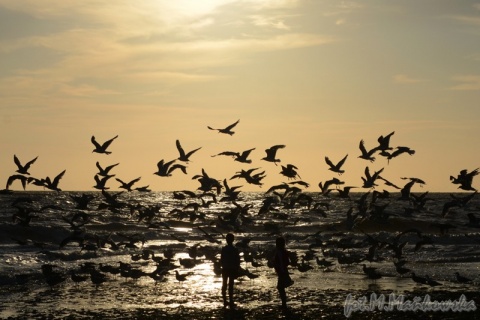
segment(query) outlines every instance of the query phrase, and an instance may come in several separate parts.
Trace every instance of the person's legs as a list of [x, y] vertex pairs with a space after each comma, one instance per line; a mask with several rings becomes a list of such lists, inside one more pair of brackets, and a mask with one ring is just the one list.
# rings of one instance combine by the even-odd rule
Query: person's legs
[[226, 296], [227, 286], [228, 276], [226, 274], [222, 274], [222, 289], [221, 289], [224, 305], [225, 306], [227, 306], [227, 300]]
[[286, 308], [287, 306], [287, 300], [285, 288], [283, 281], [283, 279], [279, 276], [278, 278], [277, 287], [282, 303], [282, 307]]
[[233, 275], [230, 275], [228, 278], [229, 283], [228, 284], [228, 288], [229, 298], [230, 306], [233, 306], [234, 302], [233, 298], [234, 280], [235, 279]]

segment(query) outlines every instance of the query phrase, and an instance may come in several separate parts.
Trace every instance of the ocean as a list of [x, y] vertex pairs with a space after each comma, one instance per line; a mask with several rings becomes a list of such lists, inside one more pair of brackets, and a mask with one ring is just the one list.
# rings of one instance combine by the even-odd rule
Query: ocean
[[[292, 260], [290, 271], [295, 284], [288, 292], [291, 305], [314, 308], [319, 292], [333, 291], [346, 293], [332, 298], [331, 304], [341, 304], [347, 293], [363, 291], [404, 293], [416, 288], [432, 294], [438, 289], [455, 292], [476, 290], [480, 281], [480, 220], [480, 198], [475, 192], [451, 193], [416, 192], [403, 200], [400, 193], [378, 193], [368, 190], [348, 194], [312, 192], [305, 189], [286, 194], [280, 189], [275, 192], [240, 192], [235, 200], [210, 192], [124, 192], [14, 191], [0, 196], [0, 318], [68, 318], [112, 309], [123, 310], [149, 308], [175, 310], [180, 307], [212, 309], [221, 307], [221, 278], [216, 271], [216, 263], [227, 232], [232, 232], [242, 255], [243, 274], [237, 279], [238, 304], [247, 308], [278, 303], [275, 272], [267, 265], [277, 236], [285, 236]], [[104, 266], [118, 267], [123, 264], [139, 271], [137, 276], [110, 273]], [[375, 268], [380, 277], [371, 280], [363, 271], [363, 265]], [[419, 284], [412, 279], [412, 274], [423, 277], [427, 276], [439, 283]], [[59, 279], [55, 285], [41, 269], [47, 264]], [[92, 270], [105, 276], [103, 282], [95, 284], [90, 275]], [[77, 283], [71, 278], [72, 271], [86, 278]], [[457, 280], [456, 272], [472, 281], [463, 284]], [[176, 280], [175, 271], [187, 276], [185, 281]], [[397, 269], [395, 263], [405, 269]]]

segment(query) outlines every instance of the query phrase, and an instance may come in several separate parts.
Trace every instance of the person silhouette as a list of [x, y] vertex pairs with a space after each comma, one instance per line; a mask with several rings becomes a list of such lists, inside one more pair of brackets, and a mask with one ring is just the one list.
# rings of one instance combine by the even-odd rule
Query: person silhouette
[[[240, 255], [238, 250], [233, 244], [235, 238], [232, 233], [228, 233], [226, 236], [227, 245], [222, 248], [220, 261], [222, 268], [222, 295], [225, 308], [230, 304], [230, 308], [234, 308], [233, 292], [234, 286], [234, 280], [238, 275], [240, 267]], [[226, 291], [228, 285], [229, 303], [227, 303]]]
[[276, 240], [276, 249], [273, 262], [273, 265], [278, 278], [277, 283], [277, 289], [279, 293], [282, 303], [282, 308], [286, 310], [287, 308], [287, 298], [285, 288], [291, 286], [294, 282], [290, 277], [288, 270], [288, 265], [290, 265], [290, 261], [289, 254], [286, 248], [286, 240], [282, 237], [278, 237]]

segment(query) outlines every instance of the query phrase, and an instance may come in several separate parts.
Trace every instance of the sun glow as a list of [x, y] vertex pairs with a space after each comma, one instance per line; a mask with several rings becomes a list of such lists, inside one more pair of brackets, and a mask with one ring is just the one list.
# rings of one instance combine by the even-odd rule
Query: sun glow
[[[212, 12], [220, 6], [233, 2], [233, 0], [177, 0], [175, 1], [162, 1], [161, 4], [162, 9], [167, 10], [172, 13], [187, 16], [199, 16], [206, 15]], [[159, 1], [154, 0], [155, 4]]]

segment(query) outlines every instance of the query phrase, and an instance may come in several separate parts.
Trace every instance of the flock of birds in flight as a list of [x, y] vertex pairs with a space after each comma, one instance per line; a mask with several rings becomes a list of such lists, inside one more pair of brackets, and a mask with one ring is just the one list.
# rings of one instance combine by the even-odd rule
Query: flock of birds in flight
[[[14, 181], [19, 180], [25, 190], [27, 183], [60, 192], [59, 183], [65, 173], [66, 169], [53, 178], [48, 177], [39, 179], [31, 176], [29, 170], [38, 157], [23, 164], [14, 154], [14, 161], [17, 167], [16, 173], [8, 177], [5, 192], [7, 192]], [[367, 149], [363, 140], [359, 142], [360, 158], [372, 162], [376, 160], [375, 156], [383, 156], [389, 161], [403, 154], [414, 155], [416, 151], [404, 146], [391, 147], [390, 141], [395, 132], [377, 138], [378, 144], [371, 149]], [[243, 207], [234, 202], [238, 199], [240, 186], [230, 187], [226, 179], [220, 180], [210, 177], [203, 168], [201, 173], [192, 177], [200, 183], [199, 190], [206, 194], [212, 191], [219, 196], [224, 189], [225, 200], [232, 201], [240, 211], [248, 210], [249, 206]], [[367, 165], [362, 178], [363, 183], [362, 187], [369, 190], [374, 189], [379, 181], [400, 191], [402, 199], [410, 199], [413, 195], [410, 191], [414, 184], [426, 184], [422, 179], [414, 177], [402, 177], [401, 179], [409, 181], [403, 187], [399, 187], [382, 176], [383, 168], [372, 173]], [[163, 177], [170, 177], [177, 169], [187, 175], [187, 164], [191, 158], [201, 147], [186, 152], [178, 139], [176, 145], [179, 155], [177, 159], [167, 161], [163, 159], [157, 162], [157, 171], [153, 174]], [[310, 185], [301, 179], [294, 164], [281, 165], [281, 174], [292, 181], [270, 187], [266, 194], [275, 193], [279, 190], [284, 190], [283, 198], [288, 194], [295, 194], [301, 191], [296, 185], [306, 187]], [[397, 235], [393, 243], [386, 243], [367, 235], [373, 251], [386, 247], [395, 251], [398, 258], [394, 265], [398, 273], [403, 274], [411, 271], [403, 266], [401, 251], [406, 242], [399, 243], [400, 237], [409, 232], [417, 232], [420, 239], [427, 239], [417, 230], [410, 230]], [[96, 165], [98, 171], [94, 177], [96, 190], [101, 190], [109, 203], [116, 203], [116, 195], [110, 196], [107, 192], [107, 181], [116, 176], [111, 172], [119, 163], [102, 167], [97, 160]], [[478, 192], [472, 185], [473, 179], [479, 172], [478, 168], [471, 171], [463, 170], [456, 176], [450, 176], [450, 181], [460, 189], [474, 192], [469, 199]], [[326, 181], [319, 182], [320, 195], [327, 197], [333, 191], [337, 191], [340, 197], [347, 198], [350, 190], [355, 187], [347, 186], [342, 189], [338, 188], [345, 183], [336, 177]], [[262, 180], [265, 176], [265, 171], [254, 172], [260, 168], [237, 171], [230, 179], [243, 179], [249, 184], [262, 185]], [[241, 152], [225, 151], [212, 155], [212, 157], [224, 156], [233, 157], [235, 161], [248, 164], [253, 163], [249, 157], [255, 147]], [[93, 135], [90, 140], [94, 146], [93, 153], [111, 155], [109, 148], [118, 135], [100, 144]], [[336, 162], [325, 156], [325, 161], [329, 170], [341, 176], [345, 172], [343, 168], [349, 154]], [[281, 162], [276, 153], [287, 146], [275, 145], [265, 150], [266, 156], [260, 159], [277, 165]], [[54, 271], [51, 266], [45, 265], [41, 270], [52, 286], [58, 282], [64, 281], [65, 277]], [[120, 183], [119, 187], [129, 192], [134, 190], [148, 192], [148, 186], [133, 188], [141, 177], [128, 181], [114, 178]], [[208, 129], [232, 136], [236, 132], [232, 131], [239, 122], [239, 120], [226, 127], [218, 129], [208, 126]], [[362, 269], [368, 277], [374, 280], [381, 277], [377, 270], [364, 264]], [[94, 269], [89, 271], [92, 281], [97, 285], [105, 281], [106, 277]], [[443, 214], [446, 215], [450, 207], [463, 206], [466, 200], [462, 198], [455, 198], [445, 206]], [[417, 282], [434, 286], [438, 285], [431, 279], [419, 277], [412, 272], [412, 279]], [[266, 197], [258, 214], [268, 212], [272, 207], [271, 198]], [[309, 270], [309, 265], [304, 263], [310, 259], [304, 255], [301, 262], [293, 264], [302, 272]], [[151, 273], [138, 276], [150, 275], [156, 281], [163, 278], [165, 275], [163, 267]], [[307, 200], [310, 206], [312, 200], [309, 196], [300, 194], [293, 203]], [[128, 277], [135, 277], [125, 264], [114, 271], [129, 273]], [[359, 211], [364, 210], [365, 198], [369, 193], [357, 200]], [[351, 258], [338, 254], [339, 263], [352, 263]], [[85, 239], [76, 239], [74, 233], [73, 238], [69, 237], [62, 242], [61, 247], [72, 241], [81, 241]], [[328, 267], [332, 263], [317, 258], [318, 265]], [[72, 273], [72, 280], [80, 282], [85, 280], [78, 275]], [[472, 281], [457, 274], [457, 282]], [[186, 279], [176, 271], [176, 277], [179, 282]], [[81, 225], [74, 225], [73, 218], [69, 222], [73, 228], [78, 230]], [[414, 197], [420, 202], [425, 199], [425, 195]], [[347, 223], [351, 217], [351, 211], [347, 215]], [[329, 253], [322, 250], [324, 256], [328, 257]], [[313, 210], [317, 209], [317, 204], [321, 206], [326, 204], [317, 203]], [[150, 253], [146, 253], [146, 259], [150, 259]], [[363, 255], [359, 262], [366, 260]], [[253, 277], [251, 273], [245, 272], [246, 275]], [[180, 200], [180, 193], [175, 194]], [[84, 199], [88, 202], [92, 198]], [[140, 241], [134, 238], [133, 242]], [[377, 192], [378, 197], [382, 194]]]
[[[24, 164], [14, 154], [14, 161], [17, 167], [16, 173], [8, 177], [4, 192], [7, 192], [14, 181], [20, 180], [24, 191], [28, 183], [56, 191], [61, 191], [59, 183], [66, 171], [65, 169], [52, 179], [48, 177], [39, 179], [30, 176], [29, 170], [32, 164], [37, 160], [38, 156]], [[360, 141], [359, 146], [360, 154], [358, 158], [374, 162], [376, 153], [389, 161], [403, 154], [414, 155], [416, 151], [406, 146], [391, 147], [390, 141], [395, 132], [394, 131], [378, 138], [378, 145], [370, 149], [366, 149], [364, 140]], [[187, 164], [190, 159], [201, 147], [185, 152], [179, 140], [176, 140], [176, 146], [179, 153], [179, 158], [168, 161], [161, 159], [157, 164], [157, 170], [154, 174], [161, 177], [170, 177], [177, 169], [187, 174]], [[375, 188], [377, 180], [382, 180], [386, 185], [408, 193], [408, 189], [414, 183], [425, 184], [422, 179], [402, 177], [401, 179], [409, 180], [412, 184], [406, 185], [403, 189], [381, 176], [384, 168], [374, 172], [370, 172], [370, 168], [366, 166], [364, 174], [361, 178], [363, 182], [362, 188], [371, 189]], [[458, 188], [467, 191], [477, 191], [472, 185], [473, 179], [479, 172], [479, 168], [470, 171], [462, 169], [456, 177], [450, 175], [450, 181], [460, 186]], [[93, 187], [98, 190], [107, 190], [106, 182], [116, 175], [109, 173], [118, 163], [104, 167], [103, 168], [97, 160], [96, 165], [99, 171], [94, 177], [96, 183]], [[260, 168], [250, 168], [252, 169], [238, 171], [230, 180], [237, 178], [243, 179], [248, 183], [254, 185], [263, 185], [262, 181], [265, 176], [265, 171], [254, 172]], [[223, 187], [219, 180], [212, 178], [202, 169], [202, 175], [196, 175], [191, 179], [197, 179], [201, 185], [198, 189], [205, 192], [215, 189], [219, 194]], [[342, 191], [337, 187], [346, 183], [337, 178], [318, 183], [322, 195], [327, 195], [333, 190], [347, 192], [354, 187], [345, 187]], [[308, 187], [308, 183], [302, 181], [298, 173], [298, 167], [292, 164], [281, 165], [281, 174], [289, 179], [295, 179], [292, 183]], [[249, 159], [250, 153], [256, 148], [252, 148], [241, 152], [225, 151], [211, 156], [213, 157], [222, 156], [234, 157], [234, 161], [249, 164], [253, 161]], [[108, 149], [114, 140], [118, 138], [118, 135], [100, 144], [93, 135], [90, 140], [95, 147], [92, 152], [108, 155], [112, 153]], [[275, 145], [265, 150], [266, 156], [260, 159], [276, 165], [282, 161], [276, 156], [278, 151], [286, 147], [285, 145]], [[329, 170], [336, 173], [340, 176], [345, 172], [342, 168], [347, 160], [348, 154], [336, 163], [325, 155], [325, 161]], [[235, 132], [231, 130], [241, 121], [238, 120], [232, 124], [220, 129], [207, 126], [211, 130], [232, 136]], [[129, 191], [134, 190], [132, 186], [142, 178], [140, 177], [127, 182], [115, 177], [120, 184], [119, 188]], [[134, 189], [140, 191], [150, 191], [147, 186]], [[337, 189], [331, 189], [335, 185]]]

